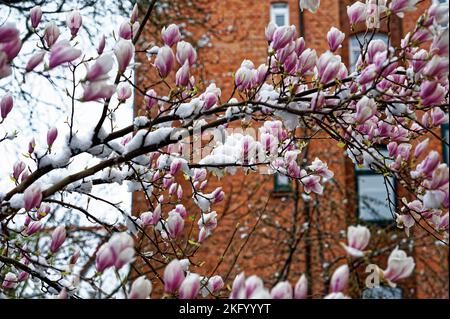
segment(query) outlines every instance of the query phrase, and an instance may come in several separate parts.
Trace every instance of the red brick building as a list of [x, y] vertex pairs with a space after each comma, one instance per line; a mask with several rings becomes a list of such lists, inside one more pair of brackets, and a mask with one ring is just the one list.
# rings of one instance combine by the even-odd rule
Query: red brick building
[[[295, 184], [287, 184], [276, 176], [238, 173], [220, 180], [212, 177], [209, 188], [222, 185], [227, 197], [217, 210], [219, 217], [219, 225], [214, 234], [203, 243], [196, 256], [195, 271], [207, 275], [217, 267], [217, 273], [224, 275], [230, 285], [236, 273], [244, 269], [247, 274], [261, 275], [269, 285], [286, 279], [294, 283], [303, 272], [310, 278], [310, 296], [314, 298], [326, 295], [328, 277], [343, 260], [339, 258], [343, 253], [338, 241], [345, 241], [340, 232], [352, 224], [363, 223], [370, 226], [373, 235], [370, 248], [384, 251], [381, 258], [375, 259], [381, 267], [386, 267], [386, 256], [402, 238], [416, 259], [417, 266], [414, 275], [402, 284], [403, 298], [448, 298], [448, 248], [438, 246], [417, 227], [413, 232], [414, 242], [405, 238], [403, 230], [397, 228], [385, 201], [386, 193], [381, 176], [357, 169], [332, 139], [313, 140], [305, 155], [309, 163], [317, 156], [327, 163], [335, 174], [334, 179], [325, 186], [325, 196], [306, 198], [298, 190]], [[256, 66], [265, 62], [267, 45], [264, 35], [264, 28], [271, 20], [278, 24], [293, 24], [304, 38], [307, 46], [316, 50], [319, 55], [327, 50], [326, 34], [333, 25], [346, 34], [345, 41], [338, 52], [350, 67], [355, 62], [360, 50], [354, 37], [361, 36], [362, 29], [351, 32], [345, 7], [355, 1], [337, 0], [322, 0], [320, 10], [315, 14], [300, 11], [298, 0], [275, 1], [267, 0], [236, 0], [218, 1], [212, 0], [205, 6], [211, 15], [210, 22], [218, 29], [226, 31], [218, 33], [205, 31], [210, 44], [199, 50], [199, 59], [202, 64], [200, 75], [207, 86], [209, 80], [214, 80], [221, 89], [223, 97], [228, 97], [233, 87], [232, 73], [236, 71], [244, 59], [251, 59]], [[432, 0], [428, 0], [421, 3], [417, 11], [406, 15], [404, 19], [393, 18], [391, 36], [394, 46], [413, 27], [418, 17]], [[144, 84], [151, 81], [148, 70], [138, 66], [136, 73], [137, 82]], [[134, 210], [137, 214], [147, 209], [141, 194], [134, 194]], [[352, 288], [364, 286], [364, 269], [360, 267], [357, 276], [352, 277]], [[385, 39], [389, 30], [382, 24], [376, 38]], [[400, 198], [402, 192], [399, 187], [393, 197]], [[142, 105], [142, 98], [137, 95], [136, 106]], [[435, 149], [442, 149], [440, 142], [435, 140]], [[185, 28], [195, 33], [196, 29], [188, 24]], [[352, 289], [354, 298], [361, 292]], [[448, 126], [443, 128], [443, 133], [448, 132]]]

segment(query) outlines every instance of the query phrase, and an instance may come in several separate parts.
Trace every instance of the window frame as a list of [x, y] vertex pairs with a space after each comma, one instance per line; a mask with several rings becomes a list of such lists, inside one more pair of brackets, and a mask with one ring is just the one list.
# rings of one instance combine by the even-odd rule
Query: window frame
[[274, 182], [273, 191], [276, 193], [284, 193], [291, 192], [292, 190], [292, 182], [290, 178], [286, 176], [288, 179], [288, 185], [282, 185], [278, 183], [278, 175], [284, 175], [278, 172], [275, 172], [273, 175], [273, 184]]
[[[356, 201], [356, 217], [359, 222], [371, 225], [381, 226], [385, 226], [395, 221], [395, 216], [389, 216], [389, 218], [378, 219], [374, 219], [370, 220], [361, 218], [360, 196], [359, 181], [359, 177], [364, 176], [378, 176], [383, 177], [383, 175], [369, 168], [359, 168], [354, 164], [355, 179], [354, 179], [357, 198]], [[397, 193], [398, 191], [398, 187], [396, 179], [393, 175], [386, 178], [392, 178], [392, 182], [393, 186], [391, 199], [395, 205], [394, 212], [397, 208], [397, 203], [398, 197]], [[381, 153], [387, 152], [386, 147], [382, 146], [378, 147], [378, 149]], [[385, 185], [383, 182], [383, 192], [387, 191]], [[388, 205], [390, 203], [385, 203]], [[389, 209], [389, 205], [387, 208]]]
[[[271, 3], [270, 10], [270, 21], [274, 23], [278, 26], [276, 22], [276, 16], [281, 14], [284, 16], [285, 22], [284, 26], [289, 26], [290, 21], [289, 20], [289, 4], [286, 2], [273, 2], [275, 3]], [[276, 7], [282, 5], [284, 7]]]

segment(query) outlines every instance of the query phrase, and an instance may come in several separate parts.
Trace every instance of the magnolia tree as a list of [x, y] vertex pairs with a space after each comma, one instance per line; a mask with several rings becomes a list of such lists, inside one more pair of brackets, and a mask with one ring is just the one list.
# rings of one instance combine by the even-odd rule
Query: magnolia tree
[[[325, 182], [333, 175], [325, 161], [318, 158], [305, 165], [297, 157], [315, 135], [322, 134], [336, 141], [354, 163], [384, 174], [386, 188], [393, 188], [390, 177], [394, 177], [407, 192], [398, 208], [387, 198], [399, 225], [406, 228], [421, 227], [443, 244], [448, 244], [448, 167], [429, 141], [439, 138], [435, 130], [448, 121], [448, 6], [431, 5], [397, 47], [372, 38], [381, 20], [389, 25], [392, 16], [414, 10], [418, 0], [404, 0], [357, 2], [346, 8], [351, 27], [366, 23], [368, 37], [360, 41], [361, 51], [355, 71], [350, 72], [336, 52], [346, 36], [334, 27], [327, 34], [329, 50], [319, 56], [298, 37], [294, 26], [278, 27], [271, 22], [264, 31], [268, 43], [266, 63], [257, 66], [245, 59], [233, 75], [234, 91], [226, 98], [214, 83], [202, 89], [194, 78], [197, 54], [193, 46], [182, 39], [179, 29], [175, 24], [162, 28], [158, 46], [142, 49], [139, 41], [157, 1], [152, 0], [140, 15], [135, 5], [127, 23], [119, 25], [114, 35], [102, 37], [94, 50], [76, 36], [85, 18], [77, 10], [68, 14], [65, 29], [54, 24], [39, 25], [44, 11], [38, 6], [30, 10], [30, 20], [36, 45], [35, 52], [23, 67], [17, 63], [21, 48], [20, 32], [11, 20], [0, 26], [0, 78], [7, 80], [13, 74], [46, 73], [50, 78], [54, 72], [66, 72], [66, 130], [49, 129], [41, 144], [33, 136], [11, 169], [11, 179], [3, 182], [8, 190], [0, 196], [1, 245], [0, 270], [3, 297], [47, 297], [148, 298], [152, 295], [170, 298], [307, 298], [308, 279], [302, 275], [295, 284], [280, 280], [271, 290], [266, 288], [261, 278], [241, 272], [229, 286], [221, 273], [195, 273], [195, 255], [217, 228], [218, 217], [214, 207], [227, 196], [221, 188], [208, 188], [211, 175], [226, 176], [241, 170], [258, 174], [282, 174], [298, 183], [301, 193], [323, 195]], [[364, 225], [350, 226], [341, 252], [347, 262], [333, 269], [326, 298], [348, 298], [346, 287], [355, 262], [370, 263], [370, 232]], [[127, 184], [129, 192], [142, 191], [150, 210], [135, 217], [111, 200], [93, 195], [97, 185]], [[392, 248], [386, 264], [374, 266], [374, 273], [380, 281], [392, 286], [412, 273], [415, 266], [414, 259], [398, 248]], [[132, 125], [117, 129], [115, 113], [134, 93], [144, 97], [146, 111], [135, 118]], [[107, 202], [123, 216], [114, 224], [105, 223], [90, 207], [71, 201], [73, 194]], [[133, 82], [133, 56], [143, 50], [150, 56], [148, 64], [155, 77], [154, 85], [144, 88]], [[76, 118], [85, 116], [84, 103], [93, 102], [100, 111], [100, 118], [90, 118], [91, 126], [76, 127]], [[55, 215], [59, 208], [69, 208], [62, 213], [84, 216], [91, 222], [88, 226], [58, 221]], [[19, 107], [10, 93], [1, 97], [1, 124]], [[320, 0], [300, 0], [300, 7], [316, 13]], [[260, 127], [253, 132], [237, 130], [238, 125], [257, 121]], [[94, 160], [82, 168], [73, 164], [82, 154]], [[10, 143], [16, 132], [6, 132], [0, 142]], [[387, 145], [388, 155], [380, 152], [379, 145]], [[312, 133], [308, 137], [300, 133], [306, 128]], [[77, 267], [81, 260], [87, 261], [84, 268]], [[82, 237], [87, 230], [95, 237]], [[186, 210], [188, 200], [193, 208]]]

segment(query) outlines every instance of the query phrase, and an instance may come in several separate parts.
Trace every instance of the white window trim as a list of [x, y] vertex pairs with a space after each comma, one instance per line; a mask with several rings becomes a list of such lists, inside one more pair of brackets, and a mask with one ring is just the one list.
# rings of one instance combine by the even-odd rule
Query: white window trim
[[[281, 2], [277, 2], [279, 3], [273, 3], [271, 4], [270, 13], [270, 21], [276, 24], [276, 19], [274, 18], [278, 15], [283, 15], [285, 20], [285, 25], [289, 26], [289, 6], [287, 3]], [[283, 5], [283, 7], [276, 7], [280, 5]]]

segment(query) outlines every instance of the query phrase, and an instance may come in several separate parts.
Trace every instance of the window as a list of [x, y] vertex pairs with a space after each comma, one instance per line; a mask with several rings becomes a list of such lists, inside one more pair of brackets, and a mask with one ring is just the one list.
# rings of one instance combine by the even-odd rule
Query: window
[[[388, 177], [389, 182], [386, 182], [388, 189], [385, 184], [385, 177], [382, 175], [368, 168], [359, 168], [357, 167], [355, 172], [356, 176], [356, 183], [358, 198], [358, 218], [363, 221], [372, 222], [380, 222], [391, 221], [393, 218], [387, 199], [389, 194], [389, 199], [394, 203], [396, 202], [395, 181], [393, 177]], [[386, 156], [387, 154], [387, 150], [383, 149], [379, 152]], [[390, 190], [387, 194], [387, 189]], [[390, 186], [391, 184], [394, 189]]]
[[289, 25], [289, 8], [287, 3], [275, 3], [271, 5], [270, 14], [270, 20], [276, 24], [278, 26], [284, 26]]
[[442, 143], [443, 151], [443, 155], [445, 163], [449, 164], [449, 145], [448, 147], [449, 141], [449, 125], [448, 123], [443, 125], [442, 124], [441, 131], [443, 141]]
[[289, 178], [285, 175], [279, 173], [275, 173], [274, 176], [274, 191], [277, 192], [287, 192], [291, 191], [291, 182]]
[[361, 52], [360, 43], [364, 45], [367, 42], [371, 39], [374, 40], [383, 40], [386, 44], [388, 41], [388, 36], [385, 34], [381, 33], [375, 33], [372, 39], [371, 35], [367, 35], [366, 39], [364, 38], [364, 34], [357, 34], [350, 36], [349, 46], [349, 56], [350, 70], [353, 71], [355, 70], [355, 67]]

